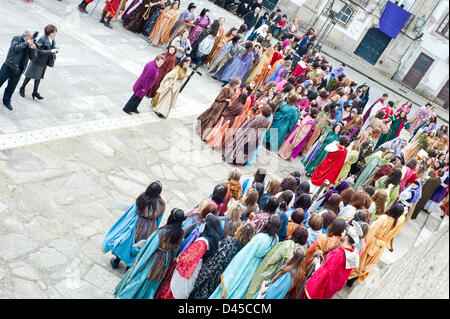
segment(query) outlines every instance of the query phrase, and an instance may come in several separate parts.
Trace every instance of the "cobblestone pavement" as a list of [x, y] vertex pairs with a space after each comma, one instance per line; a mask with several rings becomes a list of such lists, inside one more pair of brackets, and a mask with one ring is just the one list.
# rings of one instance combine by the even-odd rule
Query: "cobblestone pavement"
[[[169, 120], [160, 120], [148, 108], [148, 101], [142, 104], [143, 115], [129, 117], [120, 110], [130, 95], [131, 87], [144, 64], [162, 50], [149, 45], [139, 36], [126, 31], [117, 22], [111, 31], [97, 22], [99, 7], [92, 16], [80, 16], [75, 8], [63, 2], [41, 0], [31, 6], [17, 0], [1, 2], [0, 13], [4, 18], [0, 23], [0, 55], [4, 58], [11, 37], [28, 28], [40, 30], [48, 23], [55, 23], [59, 29], [57, 41], [62, 50], [54, 69], [48, 70], [41, 89], [44, 100], [37, 102], [14, 94], [13, 100], [14, 112], [0, 108], [0, 227], [0, 298], [112, 298], [112, 292], [125, 271], [124, 265], [113, 271], [109, 264], [110, 254], [103, 255], [100, 248], [104, 235], [123, 212], [120, 208], [131, 204], [152, 180], [159, 179], [163, 184], [163, 197], [168, 204], [163, 224], [172, 207], [178, 207], [187, 210], [209, 195], [215, 185], [224, 181], [232, 166], [222, 162], [220, 152], [212, 150], [194, 134], [192, 120], [209, 105], [220, 89], [220, 84], [206, 77], [195, 76], [181, 96]], [[250, 175], [259, 167], [267, 167], [271, 173], [269, 178], [281, 178], [293, 170], [302, 170], [299, 160], [284, 161], [262, 148], [255, 165], [241, 168], [243, 175]], [[407, 224], [398, 245], [391, 259], [399, 258], [404, 250], [411, 246], [423, 220]], [[212, 16], [224, 14], [229, 24], [237, 18], [222, 10]], [[74, 28], [71, 21], [81, 20], [80, 28]], [[345, 291], [336, 297], [346, 298]], [[199, 9], [206, 2], [200, 0]], [[389, 263], [389, 257], [382, 256]]]

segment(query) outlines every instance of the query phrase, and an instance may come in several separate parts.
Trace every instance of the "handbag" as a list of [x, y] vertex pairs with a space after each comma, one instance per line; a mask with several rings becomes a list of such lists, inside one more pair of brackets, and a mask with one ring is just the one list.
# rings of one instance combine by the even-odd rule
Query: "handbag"
[[47, 65], [50, 67], [54, 67], [56, 58], [56, 54], [51, 54], [48, 59], [47, 61]]

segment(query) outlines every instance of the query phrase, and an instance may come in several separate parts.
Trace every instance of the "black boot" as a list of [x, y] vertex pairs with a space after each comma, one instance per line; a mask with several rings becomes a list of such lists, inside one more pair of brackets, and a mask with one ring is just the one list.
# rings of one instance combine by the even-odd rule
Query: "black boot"
[[38, 100], [42, 100], [44, 98], [37, 92], [33, 92], [32, 95], [33, 101], [36, 97]]
[[88, 14], [86, 13], [88, 13], [86, 9], [87, 5], [87, 4], [84, 0], [79, 4], [78, 8], [80, 12]]
[[113, 269], [117, 269], [121, 260], [119, 260], [121, 259], [117, 257], [113, 257], [110, 261], [110, 263]]
[[109, 28], [112, 29], [112, 25], [111, 27], [110, 23], [112, 19], [110, 16], [109, 19], [108, 17], [104, 25], [104, 26]]
[[21, 86], [23, 87], [20, 87], [19, 92], [19, 94], [23, 97], [25, 97], [25, 87]]
[[107, 16], [107, 11], [103, 11], [102, 13], [102, 17], [101, 18], [100, 23], [105, 23], [106, 21], [105, 20], [106, 14]]

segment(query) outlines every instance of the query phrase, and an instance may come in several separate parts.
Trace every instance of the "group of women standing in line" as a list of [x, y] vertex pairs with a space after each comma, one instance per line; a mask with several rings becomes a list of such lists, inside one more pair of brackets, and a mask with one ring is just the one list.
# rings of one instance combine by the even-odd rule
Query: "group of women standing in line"
[[[252, 177], [243, 178], [237, 168], [231, 171], [226, 181], [216, 186], [211, 195], [188, 212], [174, 207], [170, 212], [165, 226], [159, 227], [166, 207], [165, 202], [161, 197], [162, 185], [157, 181], [151, 183], [147, 189], [114, 225], [105, 237], [102, 248], [104, 253], [111, 251], [114, 256], [110, 264], [116, 269], [122, 260], [129, 268], [114, 292], [115, 298], [132, 299], [267, 299], [330, 299], [346, 285], [351, 286], [356, 282], [364, 281], [375, 268], [385, 249], [393, 250], [393, 240], [410, 216], [414, 206], [422, 197], [422, 177], [413, 178], [414, 173], [408, 173], [415, 164], [409, 162], [407, 166], [399, 165], [382, 181], [355, 190], [345, 178], [312, 197], [309, 180], [301, 180], [300, 173], [295, 171], [280, 181], [276, 179], [268, 180], [266, 170], [259, 168]], [[445, 170], [440, 170], [438, 180], [443, 184], [437, 185], [432, 201], [440, 200], [448, 190], [448, 162]], [[399, 196], [387, 204], [386, 190], [397, 187], [400, 192]], [[406, 176], [402, 179], [402, 170], [407, 171]]]

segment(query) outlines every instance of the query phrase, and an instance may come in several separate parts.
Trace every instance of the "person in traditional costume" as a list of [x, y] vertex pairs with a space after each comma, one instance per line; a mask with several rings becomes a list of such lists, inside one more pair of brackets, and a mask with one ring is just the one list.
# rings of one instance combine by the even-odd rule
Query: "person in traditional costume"
[[171, 110], [175, 106], [179, 93], [180, 89], [186, 77], [189, 66], [191, 61], [189, 57], [184, 57], [179, 63], [176, 67], [165, 76], [159, 87], [155, 96], [152, 100], [153, 111], [160, 117], [167, 118]]
[[367, 104], [370, 97], [370, 87], [367, 83], [363, 83], [362, 85], [357, 88], [357, 90], [360, 90], [358, 96], [361, 101], [360, 108], [361, 112], [361, 114]]
[[280, 106], [274, 115], [273, 121], [271, 127], [268, 131], [266, 135], [266, 148], [270, 150], [278, 150], [286, 136], [295, 126], [298, 120], [300, 113], [296, 106], [299, 97], [295, 94], [293, 94], [288, 97], [287, 102]]
[[[257, 233], [261, 231], [269, 221], [271, 216], [274, 215], [279, 207], [279, 202], [278, 197], [274, 196], [269, 198], [266, 204], [262, 208], [262, 202], [259, 202], [258, 204], [260, 208], [259, 212], [253, 216], [250, 216], [250, 220], [255, 228], [255, 232]], [[257, 188], [258, 183], [255, 183], [255, 188]], [[263, 195], [259, 195], [259, 199], [261, 199]], [[262, 192], [265, 190], [262, 188]]]
[[280, 220], [278, 215], [272, 215], [263, 229], [251, 239], [249, 243], [244, 246], [236, 255], [229, 264], [221, 276], [221, 282], [208, 299], [242, 299], [244, 298], [253, 276], [263, 259], [278, 242], [278, 238], [277, 233], [280, 227]]
[[384, 152], [378, 151], [365, 158], [364, 161], [365, 165], [362, 171], [359, 175], [354, 184], [353, 189], [357, 189], [364, 186], [375, 173], [377, 169], [388, 163], [394, 156], [394, 152], [391, 150], [387, 150]]
[[[177, 36], [181, 34], [179, 33], [184, 30], [186, 28], [187, 24], [192, 24], [194, 21], [194, 12], [196, 8], [196, 6], [194, 3], [190, 3], [186, 9], [180, 14], [177, 20], [172, 27], [169, 34], [169, 39], [172, 40]], [[188, 31], [189, 33], [189, 28]]]
[[330, 299], [339, 291], [343, 289], [352, 271], [359, 266], [359, 255], [356, 246], [360, 245], [361, 240], [364, 236], [361, 228], [357, 222], [353, 222], [347, 226], [346, 232], [341, 246], [328, 253], [326, 259], [320, 266], [313, 274], [306, 282], [304, 289], [300, 296], [300, 299]]
[[384, 106], [384, 104], [388, 97], [388, 93], [384, 93], [382, 97], [376, 100], [366, 111], [363, 116], [363, 126], [361, 130], [362, 131], [363, 131], [367, 128], [370, 123], [370, 120], [368, 123], [368, 119], [374, 117]]
[[238, 127], [245, 121], [244, 104], [247, 99], [247, 92], [242, 92], [237, 99], [234, 100], [231, 104], [226, 106], [223, 111], [221, 117], [219, 121], [206, 138], [206, 142], [213, 148], [218, 149], [222, 149], [226, 144], [232, 143], [233, 134]]
[[422, 195], [422, 186], [423, 188], [422, 182], [418, 179], [417, 179], [402, 191], [400, 192], [397, 203], [395, 204], [402, 204], [404, 207], [404, 213], [406, 217], [406, 220], [409, 220], [413, 210], [410, 209], [414, 207], [414, 206], [420, 199]]
[[343, 136], [347, 136], [351, 142], [352, 141], [358, 136], [363, 122], [362, 117], [361, 115], [358, 115], [358, 111], [356, 108], [352, 108], [350, 113], [351, 115], [351, 119], [342, 129], [341, 135]]
[[223, 72], [220, 77], [220, 81], [226, 82], [230, 81], [231, 78], [235, 77], [242, 78], [245, 74], [250, 66], [252, 62], [254, 54], [252, 53], [253, 48], [253, 44], [250, 42], [245, 42], [244, 46], [244, 50], [239, 53], [239, 54], [235, 56], [232, 62]]
[[212, 105], [204, 112], [197, 118], [197, 125], [196, 130], [200, 135], [202, 140], [206, 140], [207, 137], [210, 133], [213, 128], [219, 121], [223, 111], [236, 95], [236, 93], [241, 83], [240, 79], [236, 77], [230, 80], [229, 84], [222, 89]]
[[169, 42], [169, 37], [170, 31], [176, 20], [178, 13], [179, 6], [179, 2], [175, 1], [172, 5], [165, 8], [161, 13], [159, 17], [148, 38], [150, 39], [152, 44], [156, 46], [164, 45]]
[[412, 102], [410, 101], [405, 102], [407, 103], [401, 104], [403, 105], [399, 107], [396, 111], [396, 113], [399, 113], [404, 110], [409, 114], [410, 111], [412, 107]]
[[171, 45], [166, 49], [168, 50], [161, 55], [165, 57], [164, 62], [160, 68], [159, 69], [158, 77], [152, 87], [148, 90], [147, 95], [148, 97], [153, 98], [155, 97], [158, 90], [162, 81], [169, 72], [173, 70], [177, 63], [176, 55], [177, 49], [175, 46]]
[[219, 54], [222, 50], [222, 48], [234, 38], [237, 34], [238, 30], [236, 27], [232, 27], [226, 34], [223, 34], [223, 28], [221, 28], [220, 27], [218, 36], [217, 36], [212, 50], [208, 57], [205, 61], [205, 65], [208, 65], [210, 70], [212, 70], [212, 63], [215, 62]]
[[[418, 165], [418, 161], [415, 159], [410, 159], [407, 163], [402, 169], [402, 179], [400, 185], [399, 192], [402, 192], [404, 188], [414, 182], [419, 176], [417, 173], [420, 167]], [[423, 174], [425, 170], [424, 167], [422, 172]]]
[[313, 260], [316, 256], [320, 255], [324, 257], [330, 252], [342, 245], [342, 238], [345, 231], [347, 227], [347, 224], [343, 218], [337, 217], [327, 228], [326, 233], [321, 234], [312, 245], [308, 248], [305, 259], [305, 269], [308, 274], [313, 265]]
[[399, 204], [393, 206], [383, 215], [379, 216], [377, 220], [371, 225], [367, 237], [367, 245], [363, 253], [360, 258], [359, 266], [350, 275], [349, 279], [358, 278], [357, 281], [359, 283], [365, 280], [375, 268], [386, 247], [391, 251], [393, 250], [392, 243], [393, 238], [397, 235], [405, 223], [404, 206]]
[[145, 21], [144, 26], [142, 29], [142, 34], [146, 36], [147, 37], [151, 34], [154, 27], [161, 13], [165, 8], [170, 6], [171, 4], [171, 0], [151, 0], [148, 7], [146, 12], [145, 12], [143, 17]]
[[336, 183], [342, 179], [346, 179], [348, 176], [352, 165], [358, 160], [360, 152], [360, 144], [358, 140], [354, 140], [356, 141], [351, 142], [348, 148], [348, 151], [347, 156], [345, 162], [337, 179]]
[[325, 158], [322, 162], [317, 168], [314, 172], [311, 177], [311, 184], [317, 187], [321, 187], [326, 179], [331, 185], [335, 183], [337, 178], [339, 175], [346, 158], [347, 154], [347, 147], [349, 143], [349, 139], [345, 136], [341, 136], [338, 142], [334, 142], [326, 146], [324, 150], [328, 153]]
[[131, 112], [138, 113], [140, 112], [137, 109], [143, 98], [155, 83], [158, 77], [159, 73], [159, 68], [164, 64], [165, 58], [163, 55], [159, 55], [152, 61], [146, 64], [142, 73], [132, 88], [134, 93], [125, 106], [124, 105], [123, 111], [130, 115], [131, 115]]
[[449, 184], [449, 171], [448, 166], [446, 170], [442, 177], [440, 177], [441, 184], [437, 187], [429, 201], [425, 205], [424, 209], [430, 213], [433, 212], [439, 212], [439, 205], [441, 205], [443, 200], [447, 193], [447, 191]]
[[404, 110], [398, 114], [394, 115], [393, 115], [388, 118], [391, 122], [390, 128], [389, 130], [386, 134], [382, 134], [378, 140], [377, 145], [374, 147], [376, 148], [382, 144], [391, 140], [399, 136], [401, 131], [404, 127], [407, 129], [411, 126], [407, 118], [407, 114]]
[[[80, 4], [78, 6], [79, 11], [83, 13], [86, 13], [87, 15], [88, 11], [86, 9], [88, 4], [94, 1], [95, 0], [82, 0]], [[29, 0], [28, 2], [30, 2]]]
[[219, 80], [219, 74], [225, 70], [232, 61], [235, 56], [239, 53], [240, 49], [239, 45], [242, 38], [238, 33], [233, 39], [229, 41], [224, 45], [215, 59], [215, 60], [210, 63], [209, 74], [215, 79]]
[[208, 299], [209, 297], [220, 284], [221, 280], [221, 275], [239, 251], [250, 242], [255, 233], [252, 223], [247, 222], [247, 223], [241, 225], [235, 232], [235, 237], [228, 237], [221, 241], [217, 250], [212, 255], [205, 257], [204, 261], [198, 275], [194, 288], [190, 294], [189, 299]]
[[306, 279], [305, 266], [304, 258], [306, 254], [302, 248], [296, 248], [291, 257], [286, 264], [282, 266], [280, 270], [276, 273], [270, 281], [264, 281], [261, 290], [255, 296], [256, 299], [285, 299], [295, 287], [302, 286]]
[[272, 48], [268, 48], [260, 58], [256, 66], [255, 66], [250, 74], [247, 78], [247, 83], [249, 83], [253, 81], [257, 84], [254, 86], [258, 89], [261, 85], [262, 83], [262, 79], [267, 71], [270, 62], [274, 53], [274, 49]]
[[104, 25], [112, 30], [111, 21], [118, 13], [120, 16], [125, 9], [126, 4], [127, 0], [123, 1], [122, 6], [120, 9], [119, 6], [121, 2], [121, 0], [105, 0], [105, 7], [103, 8], [102, 15], [100, 22], [104, 24]]
[[[393, 101], [389, 101], [387, 104], [387, 106], [382, 108], [380, 111], [382, 111], [386, 114], [385, 115], [383, 119], [387, 119], [395, 113], [393, 107], [394, 109], [394, 103]], [[406, 113], [406, 110], [405, 111]]]
[[245, 296], [246, 299], [254, 299], [260, 290], [262, 282], [270, 280], [282, 266], [288, 262], [296, 249], [299, 248], [305, 252], [303, 247], [306, 242], [306, 238], [304, 235], [305, 228], [301, 228], [295, 231], [294, 231], [291, 238], [280, 242], [272, 248], [262, 261], [252, 278]]
[[309, 113], [303, 118], [298, 121], [296, 125], [290, 133], [286, 137], [279, 149], [278, 153], [280, 157], [286, 160], [290, 158], [290, 157], [295, 158], [300, 154], [310, 135], [312, 131], [314, 124], [314, 119], [317, 117], [318, 111], [316, 108], [312, 108]]
[[116, 222], [108, 232], [105, 237], [102, 244], [102, 252], [106, 253], [110, 251], [115, 256], [110, 261], [112, 268], [115, 269], [118, 267], [121, 260], [129, 267], [132, 266], [140, 249], [136, 244], [143, 240], [147, 240], [158, 228], [165, 210], [165, 203], [161, 196], [162, 186], [159, 181], [155, 181], [148, 186], [145, 192], [140, 195], [132, 206], [130, 206], [123, 216]]
[[122, 15], [121, 18], [123, 22], [123, 27], [128, 30], [133, 32], [140, 33], [142, 30], [145, 22], [144, 18], [144, 14], [147, 10], [151, 3], [151, 0], [134, 0], [127, 8]]
[[441, 179], [444, 175], [445, 174], [444, 170], [440, 169], [437, 172], [437, 173], [436, 177], [432, 177], [426, 180], [426, 181], [423, 185], [422, 189], [422, 193], [420, 198], [418, 202], [417, 202], [411, 215], [411, 219], [416, 219], [418, 214], [423, 210], [427, 203], [432, 197], [437, 188], [441, 185]]
[[419, 108], [416, 112], [412, 117], [410, 121], [411, 125], [409, 129], [410, 133], [414, 132], [429, 116], [430, 112], [430, 109], [432, 105], [431, 103], [427, 103]]
[[193, 55], [192, 53], [193, 62], [198, 66], [202, 65], [206, 59], [207, 59], [213, 48], [221, 26], [219, 20], [214, 20], [208, 29], [201, 34], [193, 46]]
[[223, 230], [217, 216], [210, 214], [206, 217], [206, 221], [201, 236], [194, 241], [184, 252], [180, 254], [172, 264], [164, 279], [155, 299], [187, 299], [194, 288], [195, 283], [203, 263], [203, 259], [213, 255], [217, 251], [219, 243], [223, 237]]
[[328, 132], [324, 137], [322, 136], [317, 142], [310, 153], [305, 156], [302, 160], [302, 164], [304, 165], [305, 172], [311, 176], [316, 169], [319, 165], [325, 158], [327, 154], [325, 147], [330, 144], [334, 142], [339, 140], [340, 134], [342, 128], [342, 124], [336, 124], [331, 131]]
[[199, 38], [200, 34], [203, 33], [210, 24], [210, 17], [209, 19], [210, 10], [205, 8], [201, 11], [201, 12], [199, 17], [195, 20], [194, 25], [191, 29], [190, 32], [188, 39], [193, 47], [195, 41]]
[[114, 294], [117, 299], [153, 299], [160, 284], [177, 253], [178, 248], [184, 236], [184, 232], [181, 226], [184, 219], [184, 213], [181, 209], [174, 208], [169, 215], [166, 225], [157, 230], [149, 237], [137, 256], [136, 261], [133, 266], [129, 269], [116, 288]]
[[415, 158], [421, 149], [422, 149], [426, 151], [430, 151], [432, 146], [435, 141], [435, 135], [436, 135], [435, 131], [431, 131], [428, 133], [423, 132], [417, 140], [412, 143], [409, 144], [404, 151], [404, 155], [405, 161], [409, 161], [411, 159]]

